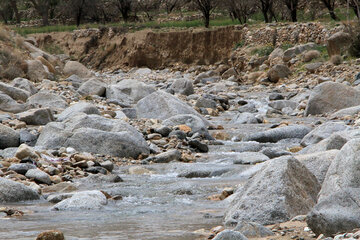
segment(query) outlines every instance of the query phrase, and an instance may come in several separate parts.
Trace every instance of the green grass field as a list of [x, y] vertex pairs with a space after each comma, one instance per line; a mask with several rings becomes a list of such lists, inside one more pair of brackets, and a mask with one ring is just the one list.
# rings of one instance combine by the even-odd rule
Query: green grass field
[[[15, 31], [24, 36], [31, 34], [41, 33], [60, 32], [70, 32], [77, 29], [92, 28], [97, 28], [102, 26], [109, 27], [121, 27], [129, 29], [130, 31], [134, 31], [148, 28], [155, 29], [178, 28], [196, 28], [203, 27], [203, 20], [199, 19], [200, 20], [184, 21], [172, 21], [159, 23], [155, 21], [151, 21], [142, 23], [126, 23], [122, 22], [103, 24], [83, 24], [78, 27], [75, 25], [57, 25], [41, 27], [24, 27], [26, 28], [12, 27]], [[219, 17], [215, 19], [210, 21], [210, 27], [227, 26], [232, 25], [236, 25], [240, 24], [237, 20], [233, 20], [228, 17], [226, 17], [226, 13], [223, 13], [223, 17]], [[264, 19], [262, 14], [258, 12], [249, 17], [248, 25], [253, 25], [263, 23]], [[317, 21], [329, 24], [329, 25], [334, 26], [341, 23], [332, 20], [327, 12], [324, 13]], [[341, 21], [346, 21], [348, 18], [346, 9], [336, 9], [336, 13], [340, 20]], [[298, 22], [306, 22], [311, 21], [310, 17], [302, 11], [298, 11]], [[349, 11], [349, 19], [351, 20], [355, 19], [355, 15], [353, 11]], [[280, 22], [286, 22], [279, 17], [278, 15], [277, 20]]]

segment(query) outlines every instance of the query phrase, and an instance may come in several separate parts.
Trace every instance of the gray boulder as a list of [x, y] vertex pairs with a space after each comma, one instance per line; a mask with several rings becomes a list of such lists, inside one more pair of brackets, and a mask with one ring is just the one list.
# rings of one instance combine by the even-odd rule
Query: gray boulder
[[180, 100], [174, 96], [168, 93], [161, 91], [157, 91], [142, 99], [137, 103], [136, 107], [137, 117], [140, 118], [146, 118], [159, 119], [164, 120], [176, 115], [183, 114], [190, 114], [198, 116], [202, 118], [193, 108]]
[[307, 169], [317, 178], [317, 179], [320, 184], [322, 184], [325, 178], [327, 172], [330, 165], [337, 155], [339, 151], [340, 150], [330, 150], [328, 151], [318, 152], [309, 154], [297, 155], [293, 156], [308, 168]]
[[48, 174], [44, 172], [39, 169], [35, 168], [36, 169], [30, 169], [26, 172], [25, 176], [30, 179], [34, 179], [37, 182], [46, 184], [50, 185], [51, 184], [51, 180]]
[[163, 153], [156, 155], [154, 159], [151, 160], [156, 163], [168, 163], [172, 161], [177, 161], [181, 159], [182, 155], [178, 150], [174, 149]]
[[67, 103], [63, 98], [58, 95], [45, 91], [41, 91], [34, 95], [29, 98], [28, 98], [27, 102], [30, 106], [34, 107], [47, 108], [66, 108], [68, 104]]
[[335, 149], [339, 150], [353, 137], [347, 136], [346, 132], [336, 132], [329, 137], [323, 140], [316, 144], [310, 145], [298, 152], [298, 153], [303, 154], [307, 154], [330, 150]]
[[0, 110], [2, 111], [14, 113], [18, 113], [26, 110], [27, 106], [24, 104], [20, 104], [6, 94], [0, 92]]
[[196, 101], [195, 106], [199, 108], [207, 108], [216, 109], [217, 107], [217, 102], [212, 99], [207, 98], [203, 97], [201, 97]]
[[232, 120], [229, 122], [232, 124], [257, 124], [259, 123], [259, 119], [255, 117], [255, 115], [251, 113], [247, 112], [243, 112], [245, 113], [240, 113], [234, 116]]
[[50, 122], [55, 120], [54, 119], [52, 112], [49, 108], [40, 108], [38, 109], [32, 109], [25, 112], [20, 113], [16, 115], [18, 119], [25, 122], [26, 124], [31, 125], [45, 125]]
[[288, 49], [284, 52], [283, 57], [283, 61], [286, 62], [290, 61], [292, 58], [296, 57], [296, 55], [300, 54], [308, 50], [314, 49], [317, 45], [314, 43], [306, 43], [308, 44], [298, 45], [296, 46]]
[[235, 160], [234, 159], [234, 164], [255, 164], [259, 163], [264, 162], [271, 159], [262, 153], [258, 152], [243, 152], [238, 154], [237, 155], [237, 156]]
[[255, 238], [254, 237], [262, 238], [275, 235], [272, 231], [260, 224], [253, 222], [249, 222], [242, 221], [238, 222], [234, 230], [235, 231], [241, 232], [244, 236], [251, 238], [251, 237]]
[[337, 32], [329, 37], [327, 40], [327, 49], [329, 56], [337, 55], [341, 55], [343, 51], [348, 49], [352, 41], [352, 37], [349, 33], [341, 32]]
[[93, 78], [94, 79], [90, 79], [81, 85], [78, 90], [78, 93], [82, 95], [83, 96], [89, 96], [93, 95], [104, 96], [106, 91], [106, 84], [103, 82]]
[[302, 164], [297, 160], [292, 157], [287, 156], [271, 160], [265, 163], [261, 171], [259, 171], [252, 176], [244, 186], [239, 188], [234, 195], [231, 203], [225, 214], [225, 222], [232, 221], [247, 221], [256, 222], [264, 225], [287, 221], [295, 216], [308, 213], [316, 203], [320, 186], [315, 176]]
[[78, 76], [74, 74], [72, 75], [66, 79], [64, 80], [70, 82], [75, 89], [78, 89], [84, 82], [84, 80]]
[[267, 74], [268, 77], [271, 82], [277, 82], [281, 79], [288, 77], [291, 73], [290, 69], [286, 66], [281, 64], [277, 64], [270, 69]]
[[328, 170], [319, 195], [318, 203], [308, 215], [307, 222], [310, 228], [317, 234], [323, 233], [327, 236], [340, 232], [352, 231], [352, 229], [360, 227], [360, 177], [359, 173], [360, 153], [360, 139], [354, 139], [345, 144], [332, 162]]
[[24, 78], [15, 78], [12, 82], [11, 80], [11, 85], [16, 88], [22, 89], [22, 90], [26, 91], [32, 95], [38, 92], [37, 91], [36, 87], [33, 84], [33, 83], [28, 80]]
[[36, 82], [40, 82], [44, 79], [48, 79], [49, 75], [42, 63], [38, 60], [28, 60], [26, 61], [27, 65], [27, 76], [31, 81]]
[[4, 125], [0, 124], [0, 149], [3, 149], [13, 147], [18, 147], [20, 144], [20, 135], [16, 131], [11, 128]]
[[306, 116], [310, 114], [314, 115], [319, 114], [330, 113], [338, 110], [355, 106], [360, 105], [360, 93], [353, 88], [344, 84], [332, 82], [325, 82], [315, 87], [309, 99], [305, 112]]
[[271, 129], [263, 132], [253, 133], [255, 134], [250, 134], [242, 140], [247, 141], [268, 142], [277, 142], [283, 139], [294, 138], [302, 138], [306, 135], [312, 130], [308, 127], [303, 125], [291, 125], [293, 126], [288, 126], [279, 128]]
[[346, 130], [350, 130], [351, 128], [343, 123], [335, 122], [327, 122], [317, 127], [310, 132], [302, 139], [301, 144], [303, 146], [307, 146], [313, 144], [315, 144], [331, 136], [333, 133]]
[[171, 85], [169, 89], [172, 93], [178, 93], [183, 95], [188, 96], [192, 94], [194, 94], [194, 90], [192, 81], [188, 79], [183, 78], [181, 79], [176, 79]]
[[313, 63], [310, 63], [305, 65], [305, 69], [310, 73], [314, 73], [324, 64], [321, 62], [317, 62]]
[[67, 76], [74, 75], [74, 74], [82, 78], [88, 78], [92, 76], [92, 75], [91, 71], [87, 69], [84, 65], [76, 61], [69, 61], [65, 64], [64, 69], [64, 74], [69, 75]]
[[2, 92], [6, 94], [15, 100], [26, 102], [30, 95], [30, 93], [19, 88], [14, 87], [1, 82], [0, 83], [0, 92]]
[[91, 191], [89, 191], [79, 192], [74, 194], [69, 198], [63, 200], [52, 207], [52, 210], [63, 211], [85, 210], [97, 210], [103, 208], [106, 204], [107, 206], [107, 198], [102, 192], [95, 190]]
[[84, 102], [81, 102], [74, 104], [67, 108], [57, 116], [57, 121], [63, 121], [74, 116], [79, 113], [92, 114], [100, 115], [100, 112], [96, 106], [90, 103]]
[[284, 108], [289, 108], [293, 109], [293, 110], [297, 108], [298, 104], [295, 102], [288, 100], [275, 100], [277, 101], [273, 101], [268, 104], [271, 107], [275, 109], [280, 111]]
[[209, 122], [195, 115], [189, 114], [181, 114], [169, 118], [165, 120], [162, 124], [165, 126], [172, 127], [179, 125], [185, 125], [191, 128], [192, 132], [197, 133], [203, 134], [205, 136], [210, 136], [209, 131], [208, 133], [207, 127], [209, 126]]
[[121, 120], [108, 119], [97, 115], [88, 115], [81, 113], [62, 122], [53, 122], [46, 125], [40, 135], [37, 142], [36, 146], [45, 149], [57, 149], [61, 147], [72, 147], [81, 152], [86, 152], [116, 156], [121, 157], [130, 157], [137, 158], [140, 154], [147, 155], [149, 154], [149, 148], [142, 135], [133, 127], [127, 123]]
[[32, 169], [36, 169], [36, 166], [32, 164], [26, 163], [20, 163], [16, 164], [11, 164], [11, 166], [7, 169], [13, 171], [20, 174], [25, 175], [28, 170]]
[[136, 80], [130, 79], [125, 79], [114, 85], [111, 85], [107, 88], [106, 93], [106, 97], [113, 100], [114, 99], [120, 102], [129, 104], [136, 103], [143, 98], [152, 93], [155, 91], [155, 87], [149, 86], [142, 82]]
[[212, 239], [215, 240], [247, 240], [247, 239], [242, 233], [235, 231], [229, 230], [225, 230], [216, 235], [216, 237]]
[[336, 112], [331, 115], [330, 118], [339, 118], [347, 116], [352, 116], [357, 114], [360, 113], [360, 105], [358, 106], [356, 106], [343, 109]]
[[8, 179], [2, 178], [0, 178], [0, 202], [2, 203], [11, 202], [15, 202], [31, 200], [36, 200], [40, 198], [39, 194], [34, 190], [32, 188], [28, 187], [25, 185]]

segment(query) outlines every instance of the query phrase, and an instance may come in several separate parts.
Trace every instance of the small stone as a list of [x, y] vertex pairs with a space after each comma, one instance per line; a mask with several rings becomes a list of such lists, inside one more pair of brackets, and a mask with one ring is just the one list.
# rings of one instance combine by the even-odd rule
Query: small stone
[[106, 161], [100, 164], [101, 166], [102, 167], [109, 171], [110, 172], [112, 172], [114, 168], [114, 164], [110, 161], [108, 161], [110, 160]]
[[200, 152], [204, 152], [205, 153], [209, 151], [209, 149], [207, 145], [197, 140], [191, 140], [190, 142], [189, 140], [189, 145], [193, 148], [194, 148], [200, 151]]
[[51, 230], [49, 231], [43, 232], [38, 235], [36, 239], [37, 240], [65, 240], [64, 234], [61, 231], [57, 230]]
[[50, 185], [52, 183], [50, 177], [47, 173], [44, 172], [39, 169], [30, 169], [26, 172], [25, 176], [30, 179], [34, 179], [36, 182], [43, 183]]

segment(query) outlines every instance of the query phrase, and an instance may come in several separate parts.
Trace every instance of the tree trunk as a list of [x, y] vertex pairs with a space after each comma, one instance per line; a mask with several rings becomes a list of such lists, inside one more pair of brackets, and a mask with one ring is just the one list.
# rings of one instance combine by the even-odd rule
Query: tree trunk
[[42, 9], [41, 13], [42, 17], [42, 22], [43, 26], [48, 26], [49, 24], [48, 11], [45, 7], [45, 9]]
[[81, 22], [82, 13], [82, 9], [81, 7], [78, 11], [77, 15], [76, 16], [76, 23], [77, 27], [79, 27]]
[[291, 12], [291, 16], [292, 22], [297, 22], [297, 9], [295, 8], [296, 9], [292, 9]]
[[269, 23], [270, 22], [268, 16], [267, 11], [263, 10], [262, 11], [264, 17], [265, 23]]
[[333, 20], [338, 21], [339, 19], [336, 15], [334, 11], [335, 10], [329, 10], [330, 16]]
[[10, 1], [11, 7], [13, 10], [15, 14], [16, 20], [16, 21], [19, 25], [21, 22], [21, 18], [17, 7], [17, 3], [16, 0], [12, 0]]
[[209, 28], [210, 22], [210, 12], [204, 12], [204, 20], [205, 28]]

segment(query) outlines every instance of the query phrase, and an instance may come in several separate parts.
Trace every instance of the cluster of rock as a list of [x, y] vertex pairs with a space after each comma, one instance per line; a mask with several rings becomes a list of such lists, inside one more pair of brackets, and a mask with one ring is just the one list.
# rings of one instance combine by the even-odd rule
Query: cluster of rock
[[[232, 164], [255, 165], [250, 178], [233, 192], [227, 190], [222, 198], [229, 204], [224, 217], [225, 228], [218, 230], [214, 239], [243, 239], [270, 236], [275, 234], [263, 226], [288, 221], [300, 215], [306, 215], [307, 224], [316, 235], [332, 236], [339, 232], [351, 231], [360, 226], [358, 165], [359, 137], [360, 92], [353, 81], [334, 81], [330, 78], [316, 81], [312, 79], [314, 72], [307, 71], [309, 79], [297, 84], [271, 85], [292, 74], [288, 66], [296, 66], [296, 62], [317, 58], [318, 52], [314, 52], [315, 44], [298, 45], [285, 51], [276, 48], [264, 62], [245, 59], [242, 71], [248, 70], [248, 79], [254, 69], [260, 68], [267, 81], [260, 81], [258, 86], [246, 85], [239, 82], [239, 68], [218, 64], [205, 71], [202, 67], [192, 67], [187, 73], [141, 69], [134, 69], [126, 73], [121, 71], [105, 74], [94, 74], [80, 63], [61, 56], [54, 57], [43, 52], [28, 42], [34, 58], [56, 59], [62, 63], [53, 68], [67, 76], [60, 81], [47, 80], [52, 64], [39, 60], [33, 60], [44, 72], [36, 70], [30, 79], [18, 78], [6, 83], [0, 83], [0, 202], [5, 203], [38, 199], [42, 196], [55, 205], [50, 208], [55, 211], [101, 209], [113, 201], [121, 200], [121, 196], [112, 196], [100, 190], [78, 191], [72, 180], [82, 178], [92, 181], [117, 183], [123, 180], [113, 171], [120, 164], [160, 164], [174, 161], [193, 162], [197, 153], [206, 153], [212, 145], [239, 143], [231, 151], [239, 153]], [[239, 126], [245, 124], [251, 131], [230, 136], [209, 130], [223, 130], [223, 126], [213, 126], [211, 117], [234, 112], [228, 123]], [[191, 171], [178, 174], [179, 178], [218, 177], [232, 170], [219, 168], [212, 171]], [[267, 97], [265, 102], [247, 97], [250, 93]], [[135, 174], [144, 170], [137, 168], [131, 168]], [[279, 118], [288, 119], [279, 123]]]

